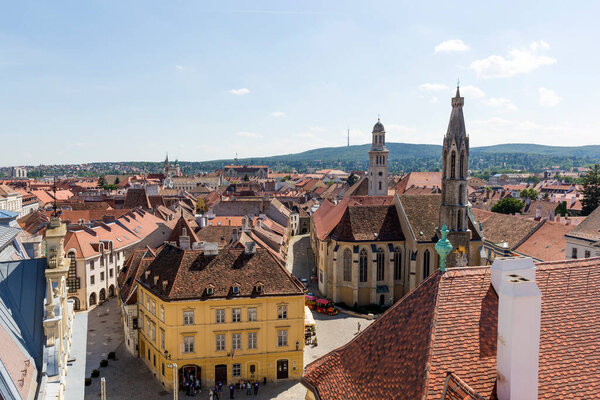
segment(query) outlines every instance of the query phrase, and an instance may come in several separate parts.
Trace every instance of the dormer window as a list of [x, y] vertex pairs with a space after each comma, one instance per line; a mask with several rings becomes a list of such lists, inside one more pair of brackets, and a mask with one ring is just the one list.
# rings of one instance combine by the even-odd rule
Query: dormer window
[[263, 286], [260, 284], [259, 284], [255, 286], [255, 289], [256, 293], [261, 294], [263, 291]]
[[239, 294], [239, 286], [233, 286], [232, 289], [233, 294]]
[[207, 295], [211, 296], [212, 294], [213, 296], [214, 291], [215, 290], [211, 287], [208, 287], [206, 290]]

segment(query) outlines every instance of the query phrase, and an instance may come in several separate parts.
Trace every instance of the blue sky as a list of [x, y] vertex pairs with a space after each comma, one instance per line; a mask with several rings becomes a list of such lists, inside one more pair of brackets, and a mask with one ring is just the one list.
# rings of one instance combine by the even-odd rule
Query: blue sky
[[345, 145], [347, 127], [351, 127], [351, 144], [367, 143], [378, 113], [388, 132], [387, 141], [417, 143], [440, 143], [445, 132], [456, 79], [460, 78], [471, 147], [510, 142], [530, 142], [554, 145], [600, 144], [600, 56], [598, 52], [600, 2], [532, 2], [332, 1], [79, 1], [31, 2], [1, 1], [0, 25], [0, 165], [136, 160], [161, 161], [168, 150], [171, 157], [189, 161], [284, 154], [318, 147]]

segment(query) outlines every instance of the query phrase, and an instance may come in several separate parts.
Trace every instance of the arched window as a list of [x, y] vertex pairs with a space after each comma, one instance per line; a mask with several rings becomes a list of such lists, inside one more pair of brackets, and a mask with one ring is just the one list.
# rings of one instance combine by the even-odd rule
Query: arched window
[[462, 217], [462, 211], [463, 210], [459, 209], [457, 215], [457, 231], [461, 231], [463, 230]]
[[80, 309], [80, 303], [79, 298], [75, 297], [71, 297], [67, 298], [70, 300], [72, 299], [74, 301], [73, 306], [73, 310], [77, 311], [78, 310]]
[[104, 288], [100, 290], [99, 295], [99, 300], [100, 302], [104, 302], [106, 299], [106, 292]]
[[425, 250], [424, 254], [423, 255], [423, 279], [425, 279], [430, 273], [430, 254], [429, 250]]
[[89, 305], [91, 306], [96, 304], [96, 295], [94, 291], [90, 296], [89, 299]]
[[359, 278], [360, 282], [367, 282], [368, 280], [368, 259], [367, 252], [364, 248], [360, 251], [359, 258]]
[[456, 177], [456, 153], [453, 151], [452, 150], [451, 157], [451, 169], [450, 171], [451, 175], [451, 179], [455, 179]]
[[352, 280], [352, 255], [351, 250], [347, 249], [344, 251], [343, 258], [343, 280], [349, 282], [353, 281]]
[[382, 183], [383, 182], [379, 181], [379, 190], [382, 190]]
[[394, 250], [394, 279], [397, 280], [401, 280], [402, 278], [401, 254], [401, 249], [397, 246]]
[[465, 155], [464, 150], [462, 153], [461, 151], [460, 162], [460, 178], [463, 179], [465, 178]]
[[376, 263], [377, 261], [377, 280], [382, 282], [385, 278], [385, 253], [383, 248], [379, 248], [377, 252]]
[[464, 201], [463, 200], [465, 197], [463, 191], [464, 193], [464, 186], [465, 185], [461, 184], [459, 186], [458, 196], [458, 200], [457, 204], [464, 205]]

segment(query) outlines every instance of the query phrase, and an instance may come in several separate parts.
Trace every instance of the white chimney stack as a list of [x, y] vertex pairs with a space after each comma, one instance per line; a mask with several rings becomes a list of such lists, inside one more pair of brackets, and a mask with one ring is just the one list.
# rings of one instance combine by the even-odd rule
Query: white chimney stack
[[502, 258], [496, 259], [491, 268], [492, 278], [492, 283], [498, 295], [497, 371], [497, 395], [499, 400], [526, 400], [538, 398], [538, 373], [541, 317], [541, 293], [535, 281], [535, 267], [531, 258]]

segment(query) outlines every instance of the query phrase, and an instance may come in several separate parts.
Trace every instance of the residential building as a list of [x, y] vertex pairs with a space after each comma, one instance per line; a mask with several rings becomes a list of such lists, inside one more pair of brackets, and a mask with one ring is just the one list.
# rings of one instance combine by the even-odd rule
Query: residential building
[[201, 380], [203, 387], [211, 387], [220, 380], [224, 385], [246, 381], [274, 382], [289, 379], [300, 379], [303, 370], [304, 326], [304, 293], [302, 284], [286, 270], [284, 266], [266, 250], [249, 243], [245, 245], [238, 244], [219, 251], [215, 245], [202, 250], [186, 250], [167, 243], [137, 279], [139, 342], [139, 353], [145, 364], [165, 387], [172, 389], [173, 373], [166, 365], [175, 362], [179, 367], [179, 383], [186, 374], [192, 373]]
[[308, 364], [302, 382], [308, 389], [306, 399], [336, 400], [371, 399], [439, 399], [443, 400], [520, 399], [554, 399], [595, 398], [600, 390], [600, 372], [594, 366], [600, 349], [597, 339], [600, 316], [600, 259], [572, 260], [535, 264], [528, 258], [497, 259], [492, 266], [450, 268], [445, 271], [438, 270], [347, 344]]
[[263, 179], [268, 177], [269, 173], [269, 168], [265, 165], [228, 165], [223, 168], [223, 173], [226, 178], [233, 177], [248, 178], [252, 177], [255, 178], [259, 178]]
[[565, 234], [566, 244], [566, 258], [571, 259], [577, 259], [595, 257], [600, 256], [600, 207], [597, 208], [575, 227], [569, 232]]
[[0, 185], [0, 210], [12, 211], [17, 212], [22, 217], [22, 196], [15, 190], [6, 185]]

